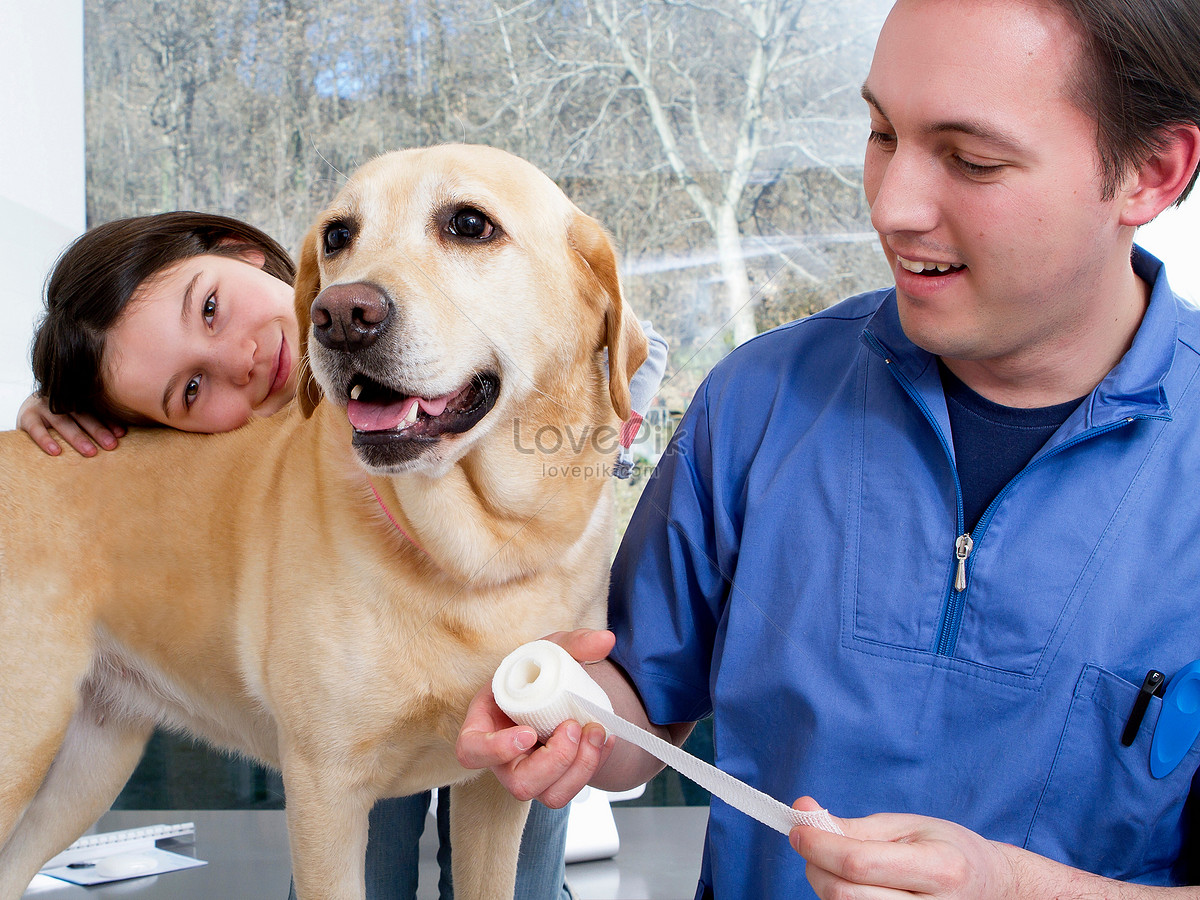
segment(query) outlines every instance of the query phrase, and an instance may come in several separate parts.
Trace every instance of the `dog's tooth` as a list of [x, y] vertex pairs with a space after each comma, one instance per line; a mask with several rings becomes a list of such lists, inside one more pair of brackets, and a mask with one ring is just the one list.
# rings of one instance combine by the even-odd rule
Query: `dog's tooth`
[[353, 386], [350, 392], [350, 399], [354, 400], [358, 400], [363, 390], [363, 386], [361, 384], [357, 384]]
[[411, 425], [416, 422], [419, 414], [419, 406], [415, 401], [410, 407], [404, 419], [402, 424], [406, 425]]

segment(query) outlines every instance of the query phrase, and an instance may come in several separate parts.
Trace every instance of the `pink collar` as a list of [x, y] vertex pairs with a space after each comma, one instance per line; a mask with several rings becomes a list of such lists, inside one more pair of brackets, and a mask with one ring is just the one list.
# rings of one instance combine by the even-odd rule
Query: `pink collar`
[[404, 538], [405, 538], [417, 549], [429, 557], [428, 552], [409, 534], [390, 512], [381, 496], [373, 484], [368, 478], [368, 484], [380, 507], [388, 520]]

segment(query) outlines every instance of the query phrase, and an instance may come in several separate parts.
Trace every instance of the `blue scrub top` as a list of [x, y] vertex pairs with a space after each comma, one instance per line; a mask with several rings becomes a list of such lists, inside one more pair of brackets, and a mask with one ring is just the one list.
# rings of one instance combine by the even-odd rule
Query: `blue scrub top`
[[[1167, 779], [1150, 776], [1148, 747], [1162, 702], [1154, 697], [1134, 745], [1122, 747], [1120, 736], [1147, 669], [1173, 674], [1200, 654], [1200, 420], [1200, 313], [1175, 297], [1156, 258], [1136, 250], [1134, 268], [1154, 289], [1131, 350], [986, 509], [975, 528], [963, 591], [955, 590], [957, 539], [965, 527], [948, 417], [935, 358], [911, 343], [900, 328], [893, 289], [863, 295], [749, 341], [716, 367], [700, 389], [636, 510], [613, 569], [610, 617], [619, 641], [612, 657], [629, 672], [655, 722], [693, 721], [712, 714], [718, 766], [787, 803], [809, 793], [839, 817], [906, 811], [953, 820], [985, 835], [1106, 876], [1155, 884], [1174, 884], [1183, 840], [1183, 808], [1200, 761], [1197, 746]], [[700, 891], [710, 885], [720, 899], [811, 896], [801, 861], [782, 836], [713, 800]]]

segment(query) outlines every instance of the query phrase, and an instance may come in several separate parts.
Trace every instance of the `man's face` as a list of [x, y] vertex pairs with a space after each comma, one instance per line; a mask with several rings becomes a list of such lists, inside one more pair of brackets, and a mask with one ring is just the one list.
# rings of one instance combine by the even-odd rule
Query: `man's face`
[[873, 222], [895, 275], [900, 316], [905, 332], [918, 346], [949, 359], [1028, 372], [1079, 345], [1079, 336], [1115, 302], [1114, 267], [1127, 264], [1131, 229], [1118, 221], [1120, 199], [1102, 201], [1095, 121], [1068, 100], [1068, 87], [1078, 65], [1081, 44], [1070, 22], [1053, 9], [1011, 0], [899, 0], [884, 26], [863, 92], [870, 108], [872, 133], [865, 156], [864, 182]]

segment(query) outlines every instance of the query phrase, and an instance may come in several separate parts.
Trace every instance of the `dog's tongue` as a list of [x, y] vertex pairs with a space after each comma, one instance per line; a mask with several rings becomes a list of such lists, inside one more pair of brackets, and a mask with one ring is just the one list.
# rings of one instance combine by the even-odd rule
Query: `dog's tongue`
[[440, 416], [454, 395], [448, 395], [440, 398], [429, 399], [414, 397], [402, 397], [392, 402], [381, 403], [349, 399], [347, 411], [350, 422], [357, 431], [368, 432], [391, 430], [396, 429], [409, 418], [413, 406], [418, 404], [420, 410], [430, 417]]

